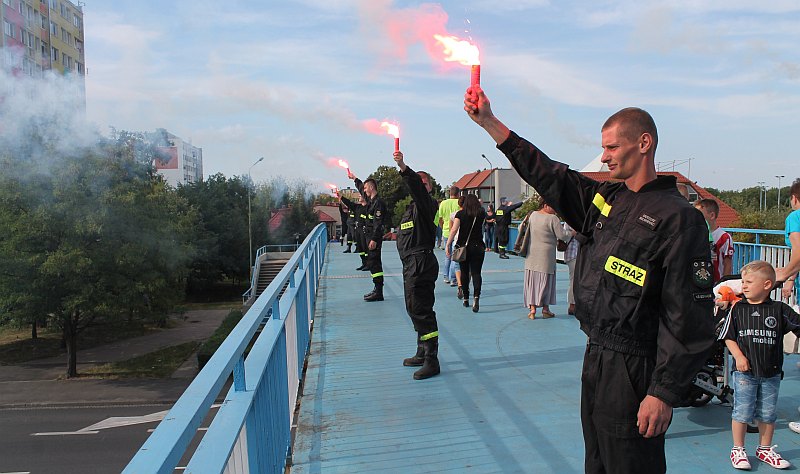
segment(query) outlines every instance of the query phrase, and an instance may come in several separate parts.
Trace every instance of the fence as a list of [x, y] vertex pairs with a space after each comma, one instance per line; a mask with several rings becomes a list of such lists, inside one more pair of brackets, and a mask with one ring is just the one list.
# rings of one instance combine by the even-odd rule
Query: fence
[[[321, 224], [312, 231], [278, 275], [256, 301], [122, 472], [131, 474], [172, 473], [184, 457], [189, 459], [184, 472], [207, 473], [283, 473], [290, 446], [290, 431], [305, 357], [310, 343], [310, 329], [315, 306], [317, 286], [324, 259], [327, 240], [327, 229]], [[203, 420], [210, 415], [211, 406], [232, 374], [233, 384], [196, 449], [191, 453], [189, 448]], [[271, 310], [272, 314], [257, 336], [266, 314]], [[289, 286], [280, 298], [278, 294], [288, 281]]]

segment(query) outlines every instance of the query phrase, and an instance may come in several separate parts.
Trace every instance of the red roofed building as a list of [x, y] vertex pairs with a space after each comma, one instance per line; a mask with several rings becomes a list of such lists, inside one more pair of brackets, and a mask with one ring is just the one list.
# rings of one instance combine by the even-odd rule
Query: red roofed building
[[481, 200], [484, 205], [493, 203], [497, 206], [501, 197], [506, 197], [510, 200], [516, 202], [526, 197], [525, 190], [526, 184], [519, 177], [516, 172], [512, 169], [493, 168], [488, 170], [480, 170], [470, 173], [464, 175], [453, 184], [464, 193], [474, 194]]

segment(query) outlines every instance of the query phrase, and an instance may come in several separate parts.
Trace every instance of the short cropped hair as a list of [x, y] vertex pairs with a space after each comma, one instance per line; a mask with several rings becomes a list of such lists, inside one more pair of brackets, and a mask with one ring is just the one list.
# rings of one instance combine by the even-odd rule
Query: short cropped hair
[[743, 267], [740, 272], [743, 275], [751, 273], [757, 274], [774, 283], [776, 280], [776, 273], [774, 267], [768, 262], [761, 260], [757, 260], [749, 263]]
[[373, 185], [376, 189], [377, 191], [377, 184], [376, 180], [372, 178], [369, 178], [365, 180], [363, 184], [365, 185], [368, 183], [372, 183]]
[[693, 206], [701, 208], [709, 213], [713, 213], [717, 218], [719, 215], [719, 204], [713, 199], [709, 198], [705, 198], [697, 201]]
[[621, 134], [631, 141], [637, 141], [644, 132], [650, 134], [653, 140], [653, 151], [654, 153], [658, 142], [658, 137], [656, 125], [653, 118], [649, 113], [642, 109], [634, 107], [629, 107], [621, 110], [610, 116], [603, 125], [601, 131], [616, 125], [621, 126]]
[[790, 188], [790, 195], [795, 197], [796, 199], [800, 200], [800, 178], [796, 179], [795, 179]]
[[461, 190], [456, 186], [451, 186], [449, 192], [449, 194], [451, 198], [459, 195]]

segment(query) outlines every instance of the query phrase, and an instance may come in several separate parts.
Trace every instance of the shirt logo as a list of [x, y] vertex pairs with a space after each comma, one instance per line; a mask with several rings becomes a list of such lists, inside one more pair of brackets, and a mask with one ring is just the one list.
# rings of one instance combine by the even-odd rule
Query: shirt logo
[[605, 265], [605, 270], [625, 280], [635, 284], [643, 288], [647, 272], [643, 269], [623, 260], [613, 256], [609, 256]]
[[713, 283], [712, 266], [710, 261], [703, 259], [697, 259], [692, 261], [691, 269], [693, 282], [700, 288], [711, 288]]
[[771, 316], [770, 316], [766, 318], [765, 319], [764, 323], [768, 328], [773, 329], [777, 326], [777, 321], [775, 317]]
[[661, 218], [653, 217], [647, 214], [643, 214], [638, 217], [638, 223], [654, 231]]

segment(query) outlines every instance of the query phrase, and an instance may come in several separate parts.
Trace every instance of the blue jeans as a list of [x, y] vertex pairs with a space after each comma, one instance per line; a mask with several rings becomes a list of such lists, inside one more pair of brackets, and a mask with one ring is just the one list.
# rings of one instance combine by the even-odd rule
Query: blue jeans
[[776, 410], [780, 381], [780, 374], [772, 377], [757, 377], [749, 373], [733, 371], [734, 401], [732, 416], [733, 420], [740, 423], [750, 423], [755, 419], [770, 424], [774, 424], [777, 418]]
[[[443, 277], [451, 281], [456, 281], [455, 271], [459, 263], [452, 261], [450, 257], [445, 254], [445, 261], [442, 267], [442, 271]], [[450, 255], [452, 255], [453, 248], [455, 245], [455, 239], [450, 249]], [[443, 237], [443, 241], [446, 246], [447, 238]]]
[[494, 225], [484, 228], [484, 242], [486, 248], [494, 248]]

